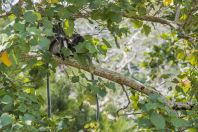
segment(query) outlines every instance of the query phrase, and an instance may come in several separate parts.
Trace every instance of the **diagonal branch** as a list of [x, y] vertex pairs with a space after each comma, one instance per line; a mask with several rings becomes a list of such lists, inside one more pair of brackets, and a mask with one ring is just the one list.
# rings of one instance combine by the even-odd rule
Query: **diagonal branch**
[[129, 18], [137, 20], [149, 21], [150, 22], [158, 23], [162, 24], [167, 25], [174, 29], [178, 29], [178, 25], [172, 21], [166, 20], [162, 18], [153, 16], [131, 16], [127, 14], [122, 15], [127, 18]]
[[145, 86], [141, 83], [138, 81], [134, 79], [130, 78], [124, 76], [119, 73], [109, 70], [102, 68], [98, 66], [93, 66], [83, 65], [79, 64], [76, 60], [69, 58], [71, 59], [67, 59], [64, 61], [57, 57], [56, 58], [57, 62], [61, 64], [65, 64], [79, 69], [82, 69], [93, 74], [107, 79], [117, 83], [121, 85], [124, 85], [129, 87], [134, 90], [138, 91], [146, 95], [149, 95], [153, 93], [158, 94], [160, 94], [165, 100], [166, 105], [176, 110], [190, 110], [195, 106], [192, 104], [188, 103], [174, 102], [166, 99], [157, 91], [151, 88], [149, 88]]

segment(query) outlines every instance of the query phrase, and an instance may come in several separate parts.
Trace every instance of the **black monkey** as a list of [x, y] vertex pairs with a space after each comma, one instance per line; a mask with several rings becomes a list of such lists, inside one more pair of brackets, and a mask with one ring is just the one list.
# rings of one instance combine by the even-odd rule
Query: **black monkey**
[[64, 57], [62, 56], [61, 55], [61, 50], [63, 47], [67, 47], [67, 46], [69, 42], [69, 40], [66, 36], [61, 26], [61, 23], [56, 24], [58, 25], [54, 25], [53, 30], [54, 34], [55, 33], [54, 37], [51, 42], [49, 47], [49, 51], [53, 54], [59, 57]]
[[[50, 44], [49, 49], [50, 52], [55, 55], [62, 58], [64, 61], [64, 57], [62, 53], [61, 54], [61, 49], [65, 47], [66, 48], [70, 49], [72, 52], [76, 52], [74, 46], [78, 45], [79, 42], [84, 42], [84, 38], [79, 34], [76, 33], [71, 36], [71, 38], [68, 37], [64, 32], [63, 27], [62, 29], [61, 23], [58, 23], [58, 25], [56, 25], [53, 27], [53, 31], [55, 34], [54, 38]], [[47, 75], [47, 88], [48, 104], [48, 117], [51, 117], [51, 101], [50, 92], [49, 79], [49, 75]], [[99, 107], [98, 96], [96, 93], [96, 104], [97, 108], [96, 113], [96, 120], [99, 121]], [[94, 76], [95, 75], [91, 74], [91, 79], [94, 80]], [[92, 63], [91, 60], [90, 58], [90, 63]]]
[[66, 48], [70, 49], [73, 53], [74, 52], [76, 51], [74, 47], [75, 46], [80, 42], [83, 42], [84, 40], [84, 39], [81, 35], [76, 33], [77, 34], [73, 34], [71, 38], [67, 37], [63, 30], [63, 27], [62, 29], [60, 22], [59, 24], [54, 26], [53, 29], [53, 31], [55, 34], [54, 38], [50, 44], [49, 49], [50, 52], [55, 55], [64, 59], [62, 52], [61, 54], [61, 49], [65, 47]]
[[[70, 38], [65, 34], [63, 29], [61, 25], [61, 23], [56, 24], [58, 25], [54, 25], [53, 29], [54, 35], [55, 33], [54, 37], [51, 42], [49, 46], [49, 50], [52, 54], [62, 58], [64, 61], [64, 57], [62, 53], [61, 54], [61, 49], [65, 47], [66, 48], [70, 49], [73, 53], [74, 52], [76, 51], [74, 47], [75, 46], [80, 42], [83, 42], [84, 40], [84, 38], [79, 34], [73, 34], [71, 38]], [[50, 86], [49, 74], [47, 71], [47, 95], [48, 111], [48, 116], [50, 119], [51, 115], [51, 103]], [[49, 65], [47, 63], [47, 69]]]

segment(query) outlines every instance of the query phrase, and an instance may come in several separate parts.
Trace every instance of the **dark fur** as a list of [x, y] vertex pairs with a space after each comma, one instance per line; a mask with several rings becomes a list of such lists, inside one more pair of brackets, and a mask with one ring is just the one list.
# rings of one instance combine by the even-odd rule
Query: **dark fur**
[[74, 52], [76, 51], [74, 47], [75, 46], [80, 42], [83, 42], [84, 40], [84, 38], [79, 34], [73, 34], [71, 38], [67, 37], [64, 32], [60, 24], [59, 22], [59, 24], [54, 26], [53, 29], [53, 31], [55, 34], [54, 38], [55, 37], [51, 42], [50, 46], [49, 47], [49, 51], [53, 54], [59, 57], [62, 57], [64, 60], [63, 55], [61, 52], [61, 50], [64, 46], [65, 48], [64, 42], [67, 46], [66, 48], [70, 49], [73, 53]]

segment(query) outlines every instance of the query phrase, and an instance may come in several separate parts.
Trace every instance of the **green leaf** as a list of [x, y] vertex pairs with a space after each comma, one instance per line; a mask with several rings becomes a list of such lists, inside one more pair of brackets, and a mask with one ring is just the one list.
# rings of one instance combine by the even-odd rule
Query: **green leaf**
[[37, 20], [37, 16], [32, 12], [34, 11], [27, 11], [26, 13], [25, 11], [24, 18], [26, 22], [31, 22], [32, 23], [36, 21]]
[[134, 28], [138, 28], [142, 27], [143, 23], [143, 22], [138, 20], [134, 20], [133, 23]]
[[[45, 8], [46, 17], [47, 15], [50, 19], [51, 18], [54, 16], [54, 11], [56, 11], [52, 8]], [[59, 14], [59, 11], [58, 12]]]
[[177, 117], [177, 115], [176, 111], [173, 110], [166, 106], [165, 105], [165, 109], [168, 114], [169, 117]]
[[99, 93], [100, 91], [100, 87], [97, 86], [97, 85], [93, 85], [92, 84], [91, 89], [94, 93]]
[[162, 78], [166, 79], [170, 77], [172, 75], [170, 74], [162, 74], [161, 77]]
[[72, 80], [72, 84], [73, 83], [79, 82], [79, 76], [73, 76], [71, 80]]
[[88, 48], [89, 53], [93, 54], [98, 52], [97, 51], [97, 50], [94, 45], [90, 43], [86, 43], [85, 46], [87, 50]]
[[67, 48], [62, 48], [61, 51], [62, 54], [63, 52], [63, 55], [65, 58], [70, 56], [71, 54], [72, 56], [72, 52]]
[[35, 119], [33, 115], [29, 114], [24, 114], [24, 116], [22, 118], [23, 122], [27, 124], [27, 125], [31, 125], [32, 121]]
[[7, 113], [3, 113], [0, 118], [0, 128], [1, 128], [10, 124], [12, 124], [13, 120], [12, 116]]
[[108, 19], [109, 17], [111, 21], [118, 23], [122, 21], [122, 17], [121, 13], [111, 12], [110, 11], [107, 15]]
[[14, 26], [14, 28], [16, 31], [23, 32], [25, 28], [25, 25], [21, 23], [15, 23]]
[[139, 95], [137, 94], [133, 94], [130, 96], [130, 100], [132, 101], [132, 106], [134, 110], [138, 110], [139, 106], [138, 108], [139, 100]]
[[186, 93], [185, 93], [183, 88], [181, 86], [177, 85], [176, 84], [175, 89], [178, 93], [180, 92], [184, 95], [186, 96]]
[[145, 105], [147, 111], [149, 111], [157, 108], [159, 106], [155, 103], [150, 103], [152, 102], [148, 103]]
[[111, 82], [107, 82], [106, 85], [106, 87], [113, 90], [114, 93], [116, 90], [115, 83]]
[[[1, 89], [0, 90], [0, 97], [6, 94], [5, 90]], [[5, 80], [4, 79], [4, 81], [5, 81]]]
[[139, 119], [138, 121], [138, 125], [141, 127], [146, 128], [152, 125], [149, 119]]
[[63, 25], [64, 29], [64, 32], [70, 37], [71, 37], [74, 31], [74, 22], [75, 21], [66, 19], [64, 22], [64, 27]]
[[12, 129], [18, 131], [23, 127], [23, 125], [19, 123], [16, 123], [12, 125]]
[[102, 97], [104, 97], [106, 94], [107, 93], [105, 89], [102, 89], [95, 83], [91, 84], [90, 85], [89, 83], [88, 88], [92, 90], [91, 91], [95, 94], [97, 94], [101, 96]]
[[151, 114], [150, 119], [153, 125], [158, 129], [164, 129], [166, 125], [164, 117], [157, 113], [152, 113], [152, 116]]
[[88, 51], [85, 46], [85, 45], [81, 43], [77, 45], [74, 47], [76, 49], [76, 53], [87, 53]]
[[69, 11], [69, 9], [63, 8], [65, 9], [61, 8], [58, 10], [58, 15], [63, 19], [67, 19], [71, 17], [72, 16], [72, 12]]
[[41, 34], [41, 30], [40, 30], [36, 27], [28, 27], [27, 30], [30, 34], [36, 35], [40, 35]]
[[24, 104], [20, 104], [18, 108], [19, 111], [24, 113], [25, 111], [26, 113], [27, 108], [28, 107]]
[[193, 52], [187, 57], [187, 59], [190, 63], [190, 64], [194, 66], [198, 66], [198, 50]]
[[151, 94], [150, 93], [149, 98], [153, 101], [159, 100], [157, 99], [160, 98], [160, 95], [158, 94]]
[[107, 46], [103, 44], [104, 45], [98, 45], [97, 48], [100, 52], [101, 54], [106, 55], [108, 48]]
[[185, 127], [190, 126], [190, 123], [183, 119], [177, 118], [173, 118], [172, 120], [171, 118], [171, 123], [176, 127]]
[[98, 94], [102, 97], [105, 97], [107, 93], [105, 89], [100, 89]]
[[85, 54], [80, 54], [74, 53], [74, 57], [77, 61], [83, 65], [85, 65], [89, 64], [88, 60], [87, 59], [87, 55]]
[[147, 25], [144, 24], [142, 29], [141, 32], [145, 34], [147, 37], [151, 31], [151, 27]]
[[102, 39], [104, 43], [108, 48], [112, 48], [111, 44], [105, 39], [103, 37]]
[[45, 37], [43, 38], [40, 40], [39, 39], [38, 45], [39, 45], [41, 49], [45, 49], [45, 48], [49, 47], [50, 41], [48, 38]]
[[45, 29], [44, 30], [44, 34], [45, 32], [46, 36], [53, 36], [54, 34], [52, 30], [53, 29], [47, 29], [49, 28]]
[[175, 78], [170, 82], [175, 83], [179, 83], [179, 80], [176, 78]]
[[143, 6], [139, 6], [138, 8], [138, 12], [140, 16], [142, 16], [146, 15], [147, 11], [147, 9]]
[[178, 51], [177, 56], [178, 59], [183, 59], [185, 57], [185, 53], [184, 50], [178, 50], [177, 53]]
[[6, 95], [1, 99], [1, 103], [4, 104], [11, 104], [13, 101], [12, 97], [8, 95]]
[[32, 46], [36, 46], [38, 43], [38, 39], [37, 41], [38, 38], [34, 36], [33, 38], [29, 40], [30, 45]]
[[99, 7], [100, 7], [100, 4], [101, 6], [103, 2], [100, 0], [91, 0], [90, 3], [90, 7], [91, 9], [95, 9]]
[[48, 20], [48, 17], [47, 19], [46, 17], [42, 19], [42, 22], [45, 29], [52, 29], [53, 27], [52, 22]]

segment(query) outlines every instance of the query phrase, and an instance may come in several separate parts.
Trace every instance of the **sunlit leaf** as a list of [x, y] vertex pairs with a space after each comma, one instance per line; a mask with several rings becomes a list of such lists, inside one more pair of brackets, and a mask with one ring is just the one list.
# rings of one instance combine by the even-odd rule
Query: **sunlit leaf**
[[163, 1], [164, 6], [168, 6], [172, 4], [173, 4], [173, 0], [163, 0]]
[[47, 3], [54, 4], [55, 4], [59, 2], [59, 0], [46, 0], [49, 2]]
[[187, 78], [185, 78], [181, 80], [181, 85], [184, 89], [188, 89], [192, 87], [191, 85], [191, 81]]
[[185, 52], [183, 50], [179, 50], [177, 54], [177, 58], [179, 59], [183, 59], [185, 56]]
[[192, 64], [190, 65], [197, 66], [198, 66], [198, 50], [196, 50], [192, 52], [187, 58], [187, 60]]
[[38, 21], [42, 19], [42, 17], [40, 13], [38, 12], [34, 12], [34, 13], [37, 17], [37, 19]]
[[25, 91], [27, 93], [31, 93], [31, 89], [30, 88], [26, 88]]
[[17, 18], [16, 17], [14, 14], [13, 14], [12, 14], [8, 16], [11, 21]]
[[142, 27], [143, 23], [143, 22], [138, 20], [134, 20], [133, 23], [134, 28], [138, 28]]
[[64, 26], [64, 32], [70, 37], [71, 37], [74, 31], [74, 21], [66, 19], [64, 22], [63, 28]]
[[106, 39], [102, 38], [103, 41], [105, 45], [109, 48], [113, 47], [111, 45]]
[[8, 55], [7, 51], [5, 51], [1, 54], [0, 59], [4, 65], [5, 64], [8, 68], [9, 67], [13, 64], [12, 63]]

